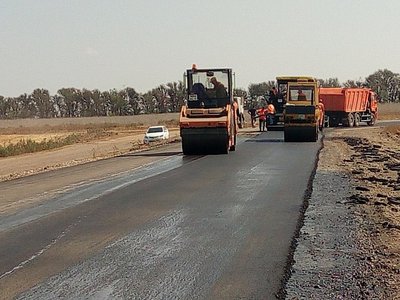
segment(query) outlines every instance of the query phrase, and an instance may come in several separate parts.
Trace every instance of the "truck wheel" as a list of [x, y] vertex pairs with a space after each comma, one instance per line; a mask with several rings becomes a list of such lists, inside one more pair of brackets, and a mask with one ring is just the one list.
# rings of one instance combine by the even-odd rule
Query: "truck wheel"
[[354, 123], [354, 115], [352, 113], [348, 113], [346, 124], [347, 127], [353, 127]]
[[324, 123], [323, 127], [329, 128], [327, 127], [329, 127], [331, 122], [329, 116], [324, 116]]
[[361, 121], [361, 117], [359, 113], [355, 113], [354, 116], [354, 125], [355, 127], [359, 126]]
[[372, 126], [375, 124], [376, 120], [375, 114], [371, 114], [371, 120], [367, 122], [367, 125]]

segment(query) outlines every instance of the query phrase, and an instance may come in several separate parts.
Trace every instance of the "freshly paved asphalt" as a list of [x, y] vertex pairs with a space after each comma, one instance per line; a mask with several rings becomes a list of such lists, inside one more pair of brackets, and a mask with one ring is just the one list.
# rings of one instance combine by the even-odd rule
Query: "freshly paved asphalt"
[[[280, 292], [291, 250], [291, 244], [297, 228], [311, 176], [313, 172], [321, 143], [283, 143], [283, 132], [267, 132], [255, 137], [241, 138], [236, 151], [226, 155], [186, 157], [179, 153], [179, 145], [172, 145], [141, 154], [133, 154], [76, 167], [64, 170], [54, 171], [27, 179], [32, 187], [44, 180], [59, 180], [59, 175], [69, 182], [75, 174], [80, 174], [79, 183], [69, 183], [68, 188], [50, 190], [45, 194], [36, 191], [30, 195], [32, 205], [23, 205], [19, 210], [0, 216], [0, 297], [7, 299], [18, 296], [24, 299], [84, 298], [103, 299], [273, 299]], [[9, 190], [18, 186], [15, 192], [25, 196], [23, 179], [16, 183], [11, 181], [0, 184], [1, 189]], [[81, 172], [97, 169], [100, 177], [83, 179]], [[151, 164], [140, 161], [150, 157], [157, 161]], [[111, 167], [116, 173], [104, 172]], [[137, 160], [137, 169], [131, 166]], [[38, 202], [32, 201], [41, 194]]]

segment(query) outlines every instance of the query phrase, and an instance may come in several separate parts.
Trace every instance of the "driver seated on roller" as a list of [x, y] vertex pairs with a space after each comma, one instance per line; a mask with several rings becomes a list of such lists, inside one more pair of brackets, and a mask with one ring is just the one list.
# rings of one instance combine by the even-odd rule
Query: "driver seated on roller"
[[300, 101], [306, 101], [307, 99], [306, 95], [305, 95], [301, 89], [298, 90], [297, 100]]
[[224, 98], [228, 96], [227, 92], [224, 85], [220, 82], [214, 77], [212, 77], [210, 81], [213, 85], [214, 86], [213, 91], [215, 91], [216, 98]]

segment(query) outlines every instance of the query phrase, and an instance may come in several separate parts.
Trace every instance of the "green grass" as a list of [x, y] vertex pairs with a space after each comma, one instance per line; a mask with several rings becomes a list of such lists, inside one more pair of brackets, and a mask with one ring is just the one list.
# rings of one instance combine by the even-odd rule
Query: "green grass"
[[5, 157], [18, 155], [27, 153], [31, 153], [58, 148], [64, 146], [76, 143], [81, 140], [81, 136], [76, 134], [72, 134], [64, 138], [60, 138], [46, 139], [40, 142], [37, 142], [30, 139], [22, 140], [15, 144], [10, 144], [6, 146], [0, 146], [0, 157]]

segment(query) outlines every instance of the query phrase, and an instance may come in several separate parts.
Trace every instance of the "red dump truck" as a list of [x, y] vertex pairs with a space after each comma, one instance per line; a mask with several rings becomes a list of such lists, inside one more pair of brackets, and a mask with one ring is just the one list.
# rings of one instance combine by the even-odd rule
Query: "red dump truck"
[[375, 93], [371, 89], [363, 88], [320, 88], [319, 97], [320, 95], [320, 102], [322, 102], [324, 106], [325, 116], [325, 126], [334, 127], [341, 125], [349, 127], [358, 126], [361, 122], [365, 122], [371, 126], [375, 124], [378, 116], [378, 107]]

